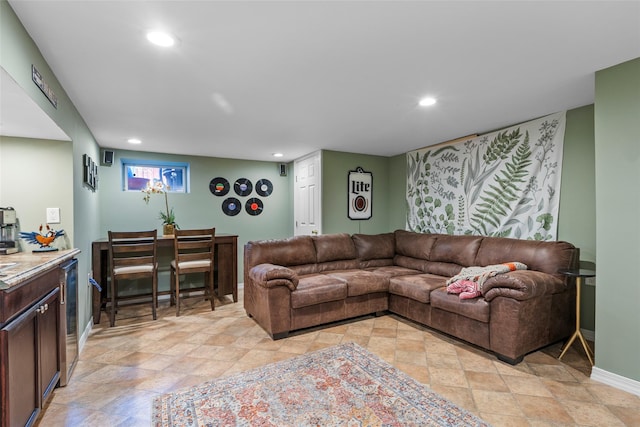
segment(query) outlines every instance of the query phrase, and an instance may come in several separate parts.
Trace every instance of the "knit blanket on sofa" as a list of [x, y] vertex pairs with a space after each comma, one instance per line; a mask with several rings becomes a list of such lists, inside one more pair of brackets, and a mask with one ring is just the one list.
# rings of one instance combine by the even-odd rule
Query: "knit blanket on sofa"
[[500, 264], [485, 266], [477, 266], [465, 267], [456, 275], [447, 280], [447, 292], [453, 294], [459, 294], [459, 299], [469, 299], [478, 297], [482, 295], [482, 287], [486, 280], [497, 275], [517, 270], [526, 270], [528, 266], [520, 262], [509, 262]]

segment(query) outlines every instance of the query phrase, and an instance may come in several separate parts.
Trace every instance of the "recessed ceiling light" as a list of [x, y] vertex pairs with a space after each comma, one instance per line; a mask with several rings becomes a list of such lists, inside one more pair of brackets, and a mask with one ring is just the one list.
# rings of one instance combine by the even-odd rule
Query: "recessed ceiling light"
[[128, 143], [133, 144], [141, 144], [142, 141], [140, 139], [136, 138], [129, 138], [127, 141]]
[[273, 157], [277, 157], [278, 158], [283, 157], [283, 153], [273, 153]]
[[435, 104], [436, 104], [437, 100], [433, 97], [425, 97], [421, 99], [420, 98], [419, 105], [423, 107], [427, 106], [431, 106]]
[[170, 34], [165, 32], [153, 30], [146, 33], [147, 40], [156, 45], [163, 47], [170, 47], [176, 44], [176, 38]]

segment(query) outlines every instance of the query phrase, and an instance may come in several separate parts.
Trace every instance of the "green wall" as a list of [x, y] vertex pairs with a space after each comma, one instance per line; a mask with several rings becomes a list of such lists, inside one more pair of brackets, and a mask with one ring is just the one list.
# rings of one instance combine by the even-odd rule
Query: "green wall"
[[[588, 304], [595, 305], [597, 367], [637, 380], [640, 376], [636, 362], [640, 347], [637, 327], [640, 323], [640, 312], [636, 308], [640, 289], [621, 266], [640, 262], [638, 220], [640, 209], [637, 190], [639, 163], [637, 137], [640, 133], [638, 104], [640, 81], [639, 59], [596, 73], [596, 108], [589, 106], [568, 111], [559, 220], [559, 237], [580, 246], [583, 260], [598, 260], [597, 304], [585, 294], [587, 308], [583, 312], [583, 327], [590, 328]], [[73, 226], [65, 228], [73, 237], [72, 245], [82, 250], [79, 259], [79, 275], [85, 278], [89, 270], [90, 242], [104, 236], [108, 228], [135, 225], [159, 227], [157, 199], [148, 206], [135, 195], [117, 196], [114, 190], [104, 190], [109, 181], [117, 183], [117, 163], [110, 168], [100, 167], [99, 189], [94, 193], [82, 185], [82, 155], [87, 154], [95, 160], [99, 159], [100, 149], [90, 131], [6, 1], [0, 0], [0, 64], [25, 91], [58, 125], [72, 140], [72, 188], [57, 188], [53, 181], [42, 180], [41, 191], [62, 193], [73, 200]], [[323, 156], [323, 232], [375, 233], [404, 228], [406, 211], [405, 202], [406, 159], [404, 154], [390, 158], [324, 151]], [[224, 159], [188, 157], [193, 163], [192, 194], [170, 198], [182, 227], [214, 223], [220, 232], [239, 234], [242, 240], [292, 235], [293, 182], [289, 177], [281, 185], [288, 190], [274, 209], [287, 214], [275, 216], [264, 214], [247, 223], [220, 217], [214, 197], [206, 195], [202, 185], [215, 176], [243, 176], [256, 180], [276, 165], [269, 162], [248, 162]], [[374, 215], [370, 221], [354, 221], [347, 219], [346, 173], [358, 166], [374, 173]], [[53, 107], [31, 80], [31, 64], [36, 65], [58, 97], [58, 109]], [[90, 320], [90, 287], [81, 280], [79, 305], [81, 330]], [[177, 157], [154, 154], [157, 158], [173, 160]], [[33, 159], [13, 159], [28, 164]], [[595, 122], [595, 144], [592, 129]], [[597, 227], [597, 249], [594, 221]], [[294, 174], [289, 164], [289, 176]], [[36, 210], [51, 206], [42, 205]]]
[[[278, 163], [217, 158], [197, 156], [186, 156], [119, 150], [115, 150], [114, 162], [112, 166], [100, 166], [99, 171], [100, 211], [100, 235], [106, 238], [108, 230], [124, 231], [146, 229], [157, 229], [162, 235], [162, 224], [158, 217], [159, 212], [164, 209], [164, 196], [152, 194], [149, 204], [144, 203], [142, 192], [123, 192], [123, 173], [121, 163], [122, 158], [168, 162], [185, 162], [190, 164], [190, 190], [188, 194], [169, 193], [168, 200], [176, 215], [176, 220], [182, 229], [193, 228], [216, 227], [216, 234], [238, 234], [238, 281], [243, 282], [243, 246], [247, 241], [288, 237], [293, 234], [292, 204], [290, 199], [291, 175], [281, 177], [277, 168]], [[256, 196], [255, 190], [247, 197], [239, 197], [232, 190], [224, 197], [214, 196], [209, 189], [209, 182], [216, 177], [225, 177], [232, 185], [237, 178], [248, 178], [253, 184], [260, 179], [270, 179], [274, 188], [272, 194], [267, 197]], [[248, 215], [244, 209], [237, 215], [232, 217], [224, 214], [221, 207], [223, 201], [228, 197], [236, 197], [243, 203], [251, 197], [259, 197], [263, 202], [263, 213], [256, 216]], [[159, 281], [160, 290], [168, 290], [168, 272], [162, 272]]]
[[402, 154], [389, 158], [390, 171], [389, 212], [389, 230], [406, 229], [406, 217], [407, 213], [406, 198], [406, 180], [407, 158], [406, 154]]
[[[66, 141], [43, 140], [0, 136], [0, 206], [5, 207], [11, 206], [15, 209], [18, 221], [18, 231], [37, 231], [41, 225], [46, 225], [46, 207], [60, 207], [60, 224], [51, 224], [52, 229], [65, 231], [65, 236], [57, 239], [53, 246], [62, 249], [68, 249], [73, 247], [73, 198], [71, 190], [73, 181], [72, 144]], [[19, 247], [21, 251], [30, 251], [39, 247], [19, 239]], [[33, 169], [33, 175], [25, 174], [25, 169]]]
[[[322, 150], [322, 234], [341, 233], [358, 233], [375, 234], [389, 231], [389, 196], [390, 190], [389, 167], [389, 159], [385, 157]], [[348, 172], [357, 168], [361, 166], [364, 171], [373, 173], [372, 216], [369, 220], [352, 220], [348, 218], [348, 188], [347, 184]]]
[[640, 144], [637, 139], [640, 134], [640, 58], [595, 73], [595, 106], [596, 226], [598, 270], [596, 293], [596, 367], [640, 382], [640, 368], [638, 363], [640, 351], [640, 287], [635, 272], [640, 261]]
[[[595, 232], [596, 228], [595, 205], [595, 152], [594, 129], [594, 105], [583, 107], [567, 111], [563, 158], [563, 163], [558, 222], [558, 239], [568, 241], [580, 248], [580, 258], [584, 261], [596, 262], [596, 245]], [[582, 287], [581, 304], [581, 328], [590, 331], [595, 331], [595, 289], [590, 280]], [[593, 340], [592, 335], [587, 336]]]
[[[183, 228], [216, 226], [216, 233], [238, 234], [238, 281], [243, 282], [243, 245], [252, 240], [283, 238], [293, 235], [293, 170], [290, 164], [287, 177], [280, 177], [276, 162], [262, 162], [194, 156], [184, 156], [123, 150], [114, 150], [114, 161], [113, 166], [99, 166], [100, 219], [100, 234], [103, 238], [110, 230], [162, 229], [158, 214], [165, 204], [162, 195], [152, 196], [148, 205], [144, 203], [142, 192], [124, 192], [121, 158], [173, 162], [185, 162], [190, 164], [190, 192], [186, 194], [169, 193], [169, 205], [175, 209], [177, 223]], [[389, 172], [392, 159], [384, 157], [329, 151], [322, 151], [323, 199], [323, 233], [381, 233], [404, 227], [404, 154], [393, 158], [403, 172], [392, 179]], [[269, 179], [275, 186], [271, 196], [263, 198], [264, 210], [260, 216], [249, 216], [244, 210], [235, 217], [225, 216], [220, 207], [225, 198], [212, 195], [209, 189], [211, 178], [223, 176], [232, 183], [239, 178], [247, 178], [255, 183], [260, 178]], [[359, 166], [373, 173], [373, 214], [371, 220], [350, 220], [347, 216], [347, 173]], [[159, 290], [167, 290], [169, 286], [169, 272], [164, 269], [159, 276]], [[397, 227], [390, 226], [390, 211], [394, 212]], [[390, 191], [391, 184], [399, 186], [402, 191]], [[244, 201], [250, 197], [237, 197]], [[399, 208], [389, 209], [393, 204]]]
[[[27, 192], [28, 188], [24, 181], [42, 177], [40, 189], [42, 193], [58, 194], [62, 199], [73, 199], [73, 225], [64, 229], [74, 237], [70, 244], [82, 251], [78, 256], [79, 265], [78, 310], [79, 333], [84, 333], [91, 320], [91, 291], [87, 278], [89, 270], [91, 241], [99, 237], [98, 192], [92, 192], [82, 185], [82, 155], [87, 154], [94, 159], [99, 159], [99, 148], [94, 138], [84, 121], [59, 83], [35, 44], [22, 25], [6, 0], [0, 0], [0, 65], [38, 106], [72, 139], [72, 157], [70, 163], [72, 167], [72, 183], [70, 187], [57, 187], [56, 180], [46, 180], [47, 174], [54, 173], [42, 164], [56, 168], [39, 156], [31, 156], [27, 159], [11, 158], [11, 161], [20, 162], [25, 179], [21, 181], [18, 177], [12, 176], [13, 185], [22, 193], [23, 197], [35, 197]], [[55, 109], [32, 80], [31, 69], [33, 63], [59, 99]], [[39, 212], [44, 212], [46, 207], [55, 207], [42, 204], [41, 206], [29, 205]], [[38, 166], [34, 166], [34, 162], [38, 162]], [[37, 213], [28, 215], [41, 215]], [[86, 334], [81, 337], [86, 339]]]
[[594, 129], [594, 105], [583, 107], [567, 111], [563, 158], [563, 172], [561, 184], [561, 200], [559, 213], [558, 236], [559, 240], [568, 240], [580, 249], [581, 259], [595, 262], [596, 251], [595, 238], [595, 152]]

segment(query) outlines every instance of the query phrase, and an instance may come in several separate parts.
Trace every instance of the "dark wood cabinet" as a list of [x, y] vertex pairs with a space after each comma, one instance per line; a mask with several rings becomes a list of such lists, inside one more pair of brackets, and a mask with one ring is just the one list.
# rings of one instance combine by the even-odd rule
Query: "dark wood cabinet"
[[6, 369], [5, 380], [2, 385], [3, 400], [2, 407], [9, 410], [2, 413], [2, 426], [16, 426], [32, 424], [38, 413], [40, 407], [37, 372], [38, 357], [36, 345], [38, 337], [35, 310], [29, 310], [0, 330], [0, 342], [2, 347], [3, 365]]
[[53, 268], [32, 279], [0, 293], [1, 308], [0, 317], [0, 357], [2, 361], [0, 369], [0, 399], [2, 407], [0, 422], [1, 427], [32, 425], [60, 377], [60, 296], [58, 268]]
[[56, 386], [60, 377], [60, 370], [61, 366], [60, 359], [60, 295], [59, 288], [58, 287], [37, 305], [40, 310], [36, 316], [38, 336], [39, 378], [39, 390], [42, 403], [46, 401], [50, 394]]
[[215, 258], [215, 280], [216, 292], [217, 296], [232, 295], [234, 303], [238, 301], [237, 264], [237, 235], [229, 238], [216, 237]]

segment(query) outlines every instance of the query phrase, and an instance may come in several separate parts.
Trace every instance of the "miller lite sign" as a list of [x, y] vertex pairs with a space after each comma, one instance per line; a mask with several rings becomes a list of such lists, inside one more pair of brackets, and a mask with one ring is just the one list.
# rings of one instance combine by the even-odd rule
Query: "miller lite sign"
[[360, 166], [355, 169], [357, 170], [349, 171], [348, 176], [348, 218], [359, 220], [366, 219], [370, 219], [372, 215], [372, 173], [364, 171]]

